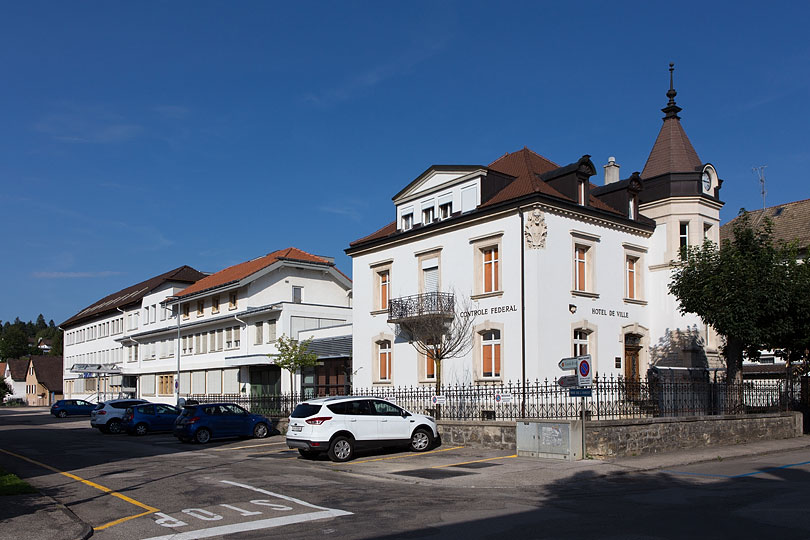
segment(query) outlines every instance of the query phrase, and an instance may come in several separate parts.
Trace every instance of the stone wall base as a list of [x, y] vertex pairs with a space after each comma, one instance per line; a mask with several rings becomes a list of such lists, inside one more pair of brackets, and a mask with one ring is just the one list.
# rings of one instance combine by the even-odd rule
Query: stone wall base
[[[738, 416], [711, 416], [668, 418], [654, 418], [590, 421], [586, 422], [586, 454], [592, 457], [601, 458], [623, 457], [666, 452], [681, 449], [719, 445], [728, 445], [765, 440], [782, 439], [802, 436], [803, 418], [799, 412]], [[458, 421], [440, 420], [438, 426], [444, 445], [459, 445], [511, 451], [516, 451], [516, 421]]]

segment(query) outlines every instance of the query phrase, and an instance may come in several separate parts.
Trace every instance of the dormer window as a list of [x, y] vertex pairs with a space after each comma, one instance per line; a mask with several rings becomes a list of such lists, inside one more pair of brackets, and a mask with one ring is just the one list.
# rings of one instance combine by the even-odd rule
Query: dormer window
[[448, 219], [452, 213], [452, 202], [446, 202], [448, 203], [440, 204], [439, 209], [440, 220]]
[[636, 195], [630, 195], [628, 206], [628, 215], [629, 219], [635, 220], [636, 218], [637, 199]]
[[432, 223], [434, 220], [434, 206], [430, 206], [423, 208], [422, 213], [422, 224], [425, 225]]
[[577, 197], [577, 201], [579, 205], [585, 205], [585, 182], [581, 180], [578, 184]]
[[413, 214], [411, 211], [410, 213], [404, 214], [402, 216], [402, 227], [401, 225], [402, 230], [410, 230], [413, 226]]

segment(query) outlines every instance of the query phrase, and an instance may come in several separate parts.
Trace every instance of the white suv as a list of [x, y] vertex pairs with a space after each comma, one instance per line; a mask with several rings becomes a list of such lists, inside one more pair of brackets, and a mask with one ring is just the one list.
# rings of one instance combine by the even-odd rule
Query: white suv
[[333, 461], [342, 462], [350, 460], [357, 448], [375, 448], [389, 446], [409, 446], [412, 451], [423, 452], [441, 442], [434, 418], [409, 412], [383, 399], [357, 396], [342, 396], [312, 399], [298, 405], [290, 416], [286, 439], [289, 448], [297, 448], [303, 457], [313, 457], [325, 451]]
[[90, 423], [91, 427], [99, 429], [102, 433], [109, 433], [116, 434], [121, 433], [123, 417], [127, 408], [141, 404], [148, 403], [148, 401], [140, 399], [118, 399], [99, 403], [91, 413]]

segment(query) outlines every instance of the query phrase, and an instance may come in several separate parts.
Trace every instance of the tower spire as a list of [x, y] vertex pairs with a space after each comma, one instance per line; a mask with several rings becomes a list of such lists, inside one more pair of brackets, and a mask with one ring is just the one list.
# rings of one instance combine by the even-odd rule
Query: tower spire
[[680, 119], [678, 114], [682, 109], [676, 105], [674, 97], [678, 94], [674, 88], [673, 74], [674, 70], [674, 63], [669, 63], [670, 79], [670, 87], [666, 94], [669, 100], [666, 107], [662, 109], [665, 114], [664, 120], [671, 118]]

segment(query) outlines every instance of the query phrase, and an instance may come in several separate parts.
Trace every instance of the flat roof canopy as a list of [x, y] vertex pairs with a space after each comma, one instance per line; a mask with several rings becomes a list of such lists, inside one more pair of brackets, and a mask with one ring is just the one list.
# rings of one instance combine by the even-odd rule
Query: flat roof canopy
[[100, 375], [105, 374], [121, 374], [121, 368], [114, 364], [75, 364], [71, 367], [70, 372], [75, 373], [98, 374]]

